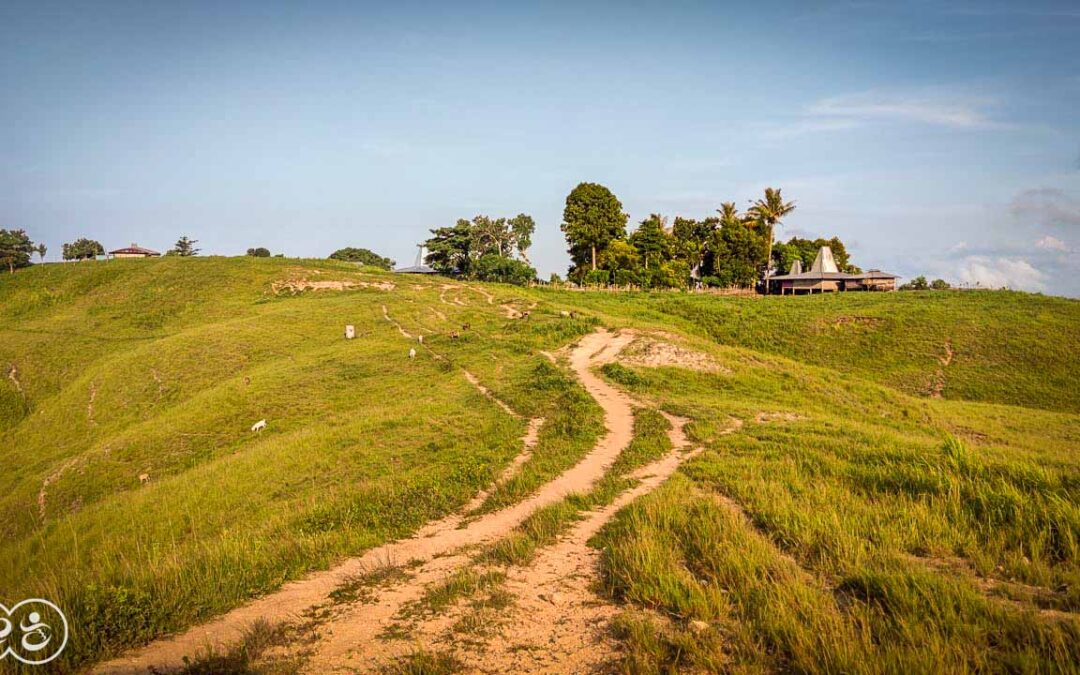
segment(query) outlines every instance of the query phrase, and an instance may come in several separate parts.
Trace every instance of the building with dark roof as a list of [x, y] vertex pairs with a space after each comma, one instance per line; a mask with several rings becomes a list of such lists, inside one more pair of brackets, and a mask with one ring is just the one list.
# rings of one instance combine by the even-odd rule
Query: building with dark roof
[[134, 243], [131, 246], [108, 252], [110, 256], [116, 258], [136, 258], [157, 257], [161, 255], [159, 252], [149, 249], [141, 247]]
[[839, 271], [830, 247], [826, 246], [820, 249], [809, 271], [803, 271], [801, 261], [797, 259], [787, 274], [768, 277], [769, 292], [783, 295], [790, 294], [855, 291], [888, 291], [895, 290], [898, 276], [878, 270], [870, 270], [866, 272], [850, 274]]

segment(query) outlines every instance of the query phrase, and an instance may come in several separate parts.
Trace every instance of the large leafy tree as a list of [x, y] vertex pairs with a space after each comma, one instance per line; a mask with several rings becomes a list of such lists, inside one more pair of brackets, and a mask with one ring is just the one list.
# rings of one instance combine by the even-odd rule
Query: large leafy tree
[[37, 249], [24, 230], [12, 230], [0, 229], [0, 262], [7, 266], [11, 274], [17, 268], [25, 267], [31, 265], [31, 256]]
[[[433, 236], [424, 243], [428, 253], [424, 260], [433, 268], [446, 274], [460, 274], [476, 278], [480, 273], [476, 266], [479, 260], [487, 256], [494, 256], [511, 261], [516, 254], [528, 269], [532, 269], [527, 254], [535, 227], [533, 218], [526, 214], [520, 214], [512, 218], [494, 218], [484, 215], [478, 215], [471, 220], [459, 219], [453, 227], [436, 228], [431, 230]], [[484, 269], [494, 269], [499, 266], [505, 271], [512, 267], [487, 261]]]
[[330, 259], [354, 262], [389, 270], [396, 266], [395, 261], [387, 257], [381, 256], [366, 248], [347, 247], [337, 250], [329, 256]]
[[714, 252], [711, 272], [716, 284], [722, 286], [733, 286], [750, 287], [757, 282], [760, 261], [764, 260], [767, 244], [760, 228], [749, 227], [744, 219], [740, 218], [734, 209], [721, 209], [721, 221], [720, 228], [714, 232], [711, 248]]
[[771, 261], [775, 227], [781, 223], [783, 218], [795, 210], [795, 202], [785, 202], [782, 197], [781, 189], [777, 188], [767, 187], [764, 192], [764, 196], [754, 202], [747, 213], [766, 230], [767, 248], [764, 258], [765, 268], [763, 274], [767, 275]]
[[671, 245], [670, 236], [665, 228], [664, 218], [658, 214], [651, 214], [648, 218], [642, 221], [639, 226], [630, 236], [628, 241], [638, 252], [646, 270], [650, 269], [650, 261], [654, 267], [658, 265], [669, 258], [671, 254]]
[[195, 247], [199, 240], [194, 240], [184, 235], [176, 243], [173, 249], [169, 250], [166, 255], [172, 256], [189, 257], [197, 255], [201, 249]]
[[609, 189], [599, 184], [583, 182], [573, 189], [566, 199], [561, 228], [569, 245], [569, 252], [576, 268], [581, 268], [588, 264], [594, 272], [597, 268], [597, 254], [613, 241], [623, 239], [628, 216], [623, 212], [621, 203]]
[[468, 274], [470, 270], [472, 245], [475, 239], [471, 222], [465, 219], [459, 219], [454, 226], [435, 228], [431, 230], [432, 236], [424, 243], [428, 252], [424, 259], [426, 263], [437, 271], [446, 274]]
[[62, 256], [64, 260], [77, 260], [90, 259], [105, 253], [105, 249], [100, 242], [86, 238], [80, 238], [72, 242], [63, 244], [62, 249]]
[[530, 215], [522, 213], [513, 218], [509, 219], [508, 223], [513, 236], [513, 242], [518, 254], [526, 264], [531, 265], [527, 252], [531, 246], [532, 240], [532, 236], [535, 231], [535, 222]]
[[688, 276], [700, 279], [702, 270], [711, 254], [710, 244], [719, 220], [715, 218], [708, 218], [700, 220], [676, 217], [671, 229], [673, 258], [686, 263], [690, 271]]

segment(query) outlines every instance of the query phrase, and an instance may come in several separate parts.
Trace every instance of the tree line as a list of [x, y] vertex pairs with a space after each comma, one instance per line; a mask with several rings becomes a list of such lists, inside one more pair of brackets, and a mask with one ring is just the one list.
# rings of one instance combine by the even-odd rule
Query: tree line
[[628, 215], [623, 212], [621, 202], [607, 187], [594, 183], [580, 183], [567, 197], [561, 226], [572, 262], [567, 277], [572, 282], [587, 285], [632, 285], [647, 288], [671, 288], [698, 285], [717, 287], [752, 287], [761, 282], [767, 270], [789, 271], [796, 258], [809, 267], [821, 246], [830, 246], [841, 271], [858, 272], [840, 238], [810, 240], [793, 237], [785, 243], [776, 243], [774, 233], [785, 217], [795, 210], [795, 203], [784, 200], [781, 189], [771, 187], [744, 212], [740, 212], [734, 202], [723, 202], [715, 215], [699, 219], [677, 217], [670, 224], [666, 217], [655, 213], [642, 220], [632, 232], [627, 232]]

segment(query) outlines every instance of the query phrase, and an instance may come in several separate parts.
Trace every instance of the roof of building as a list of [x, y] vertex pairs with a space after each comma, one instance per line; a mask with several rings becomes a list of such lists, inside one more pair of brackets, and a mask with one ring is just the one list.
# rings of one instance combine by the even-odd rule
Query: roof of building
[[422, 264], [394, 270], [395, 273], [416, 274], [437, 274], [437, 271], [426, 265]]
[[796, 260], [788, 274], [769, 277], [769, 281], [804, 280], [854, 280], [899, 278], [899, 276], [877, 270], [873, 270], [863, 273], [852, 274], [840, 272], [836, 263], [830, 247], [822, 246], [819, 251], [809, 271], [803, 272], [801, 261]]
[[134, 243], [133, 242], [130, 246], [112, 251], [109, 253], [114, 255], [119, 254], [132, 254], [152, 256], [157, 256], [161, 253], [142, 247], [141, 247]]
[[884, 272], [880, 270], [872, 269], [864, 273], [853, 275], [855, 277], [869, 279], [887, 279], [891, 278], [893, 279], [900, 278], [899, 275]]

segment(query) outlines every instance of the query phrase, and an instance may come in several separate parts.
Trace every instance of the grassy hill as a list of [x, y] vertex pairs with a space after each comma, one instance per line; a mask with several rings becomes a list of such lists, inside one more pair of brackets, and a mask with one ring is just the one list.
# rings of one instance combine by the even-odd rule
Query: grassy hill
[[[576, 462], [603, 433], [599, 408], [564, 368], [545, 357], [600, 326], [654, 330], [722, 365], [712, 372], [614, 363], [602, 375], [655, 409], [690, 418], [690, 437], [706, 451], [660, 489], [626, 508], [602, 535], [606, 592], [626, 609], [619, 623], [627, 668], [699, 667], [792, 670], [1070, 670], [1080, 659], [1080, 506], [1080, 392], [1080, 302], [1012, 293], [918, 293], [743, 299], [677, 294], [616, 295], [458, 284], [439, 278], [401, 277], [325, 260], [177, 258], [37, 266], [0, 279], [0, 578], [5, 579], [1, 603], [39, 595], [59, 602], [77, 627], [63, 664], [72, 669], [210, 617], [315, 569], [409, 533], [462, 505], [497, 475], [516, 453], [527, 421], [508, 416], [459, 374], [464, 367], [523, 416], [546, 418], [537, 447], [519, 475], [492, 494], [486, 509], [514, 503]], [[715, 640], [692, 632], [693, 621], [708, 622]], [[719, 433], [733, 417], [744, 422], [737, 434]], [[357, 340], [342, 339], [344, 324], [357, 326]], [[265, 417], [267, 430], [252, 434], [250, 425]], [[530, 317], [509, 319], [506, 303]]]

